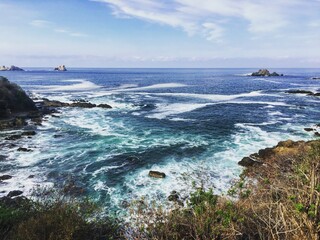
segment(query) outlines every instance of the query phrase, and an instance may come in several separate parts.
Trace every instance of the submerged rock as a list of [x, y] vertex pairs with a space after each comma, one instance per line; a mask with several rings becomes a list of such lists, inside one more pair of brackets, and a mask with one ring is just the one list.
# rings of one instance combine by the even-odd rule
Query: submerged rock
[[315, 93], [311, 91], [307, 90], [303, 90], [297, 89], [298, 90], [294, 89], [296, 90], [290, 90], [285, 93], [296, 94], [305, 94], [311, 96], [320, 96], [320, 93]]
[[275, 72], [271, 73], [270, 73], [268, 69], [261, 69], [257, 72], [255, 72], [250, 75], [253, 76], [257, 76], [261, 77], [270, 76], [283, 76], [283, 74], [279, 74]]
[[151, 177], [156, 178], [165, 178], [166, 176], [166, 174], [162, 172], [156, 171], [149, 171], [149, 174], [147, 174]]

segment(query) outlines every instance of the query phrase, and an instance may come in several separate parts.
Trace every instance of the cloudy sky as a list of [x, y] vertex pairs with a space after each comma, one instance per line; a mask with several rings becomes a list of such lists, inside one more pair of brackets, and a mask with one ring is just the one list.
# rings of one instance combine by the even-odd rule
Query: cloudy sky
[[37, 66], [49, 67], [64, 64], [70, 67], [320, 67], [320, 0], [178, 0], [0, 0], [0, 14], [1, 18], [0, 29], [0, 65], [13, 64], [26, 67]]

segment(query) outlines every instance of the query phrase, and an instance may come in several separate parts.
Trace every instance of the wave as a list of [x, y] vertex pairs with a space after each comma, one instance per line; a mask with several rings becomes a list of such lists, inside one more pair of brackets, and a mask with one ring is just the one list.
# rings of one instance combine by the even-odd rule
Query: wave
[[163, 119], [169, 116], [174, 115], [181, 114], [186, 112], [190, 112], [195, 110], [201, 108], [208, 106], [210, 104], [191, 103], [184, 104], [180, 103], [172, 103], [174, 104], [158, 105], [156, 110], [154, 110], [152, 114], [146, 116], [149, 118], [152, 118]]
[[[190, 98], [194, 98], [206, 100], [215, 101], [226, 101], [233, 100], [238, 98], [253, 97], [265, 96], [269, 94], [265, 94], [260, 91], [251, 91], [253, 92], [239, 94], [229, 95], [209, 94], [205, 94], [185, 93], [152, 93], [152, 95], [161, 96], [170, 96], [177, 97]], [[139, 93], [142, 94], [144, 93]]]
[[35, 86], [39, 89], [34, 90], [37, 91], [48, 91], [52, 92], [63, 91], [86, 91], [93, 90], [101, 88], [101, 86], [95, 84], [95, 83], [82, 79], [74, 79], [70, 80], [64, 80], [60, 82], [72, 82], [75, 84], [65, 85], [59, 85], [39, 86]]
[[187, 87], [188, 85], [183, 84], [179, 83], [164, 83], [160, 84], [156, 84], [148, 86], [142, 87], [128, 88], [115, 90], [118, 91], [124, 92], [127, 91], [136, 91], [147, 90], [160, 89], [177, 88], [183, 87]]

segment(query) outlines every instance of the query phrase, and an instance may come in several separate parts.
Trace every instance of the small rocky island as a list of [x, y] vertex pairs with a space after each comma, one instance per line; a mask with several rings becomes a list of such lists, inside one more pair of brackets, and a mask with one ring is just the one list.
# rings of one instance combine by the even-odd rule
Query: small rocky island
[[280, 74], [276, 72], [270, 73], [271, 72], [267, 69], [261, 69], [257, 72], [253, 72], [250, 76], [259, 77], [272, 77], [283, 76], [283, 74]]
[[4, 66], [0, 66], [0, 71], [23, 71], [25, 70], [16, 66], [13, 65], [9, 67]]
[[59, 66], [54, 68], [54, 71], [67, 71], [66, 67], [64, 66], [66, 65], [61, 65]]

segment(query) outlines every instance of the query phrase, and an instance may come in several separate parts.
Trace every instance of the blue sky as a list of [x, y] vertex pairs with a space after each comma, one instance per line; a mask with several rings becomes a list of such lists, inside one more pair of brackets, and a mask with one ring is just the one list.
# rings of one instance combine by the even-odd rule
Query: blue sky
[[0, 13], [1, 17], [0, 65], [38, 66], [48, 67], [64, 64], [70, 67], [320, 67], [320, 0], [171, 0], [27, 0], [0, 0]]

